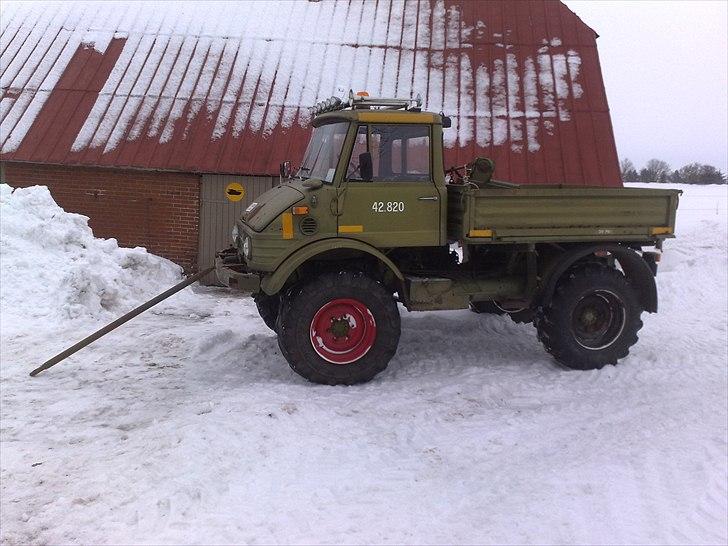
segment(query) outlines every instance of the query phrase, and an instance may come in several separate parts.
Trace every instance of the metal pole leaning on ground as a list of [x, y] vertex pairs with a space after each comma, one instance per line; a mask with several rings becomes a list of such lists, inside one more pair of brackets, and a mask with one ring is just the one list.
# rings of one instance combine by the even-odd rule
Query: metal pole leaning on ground
[[210, 267], [193, 275], [152, 299], [115, 320], [47, 361], [29, 373], [32, 377], [60, 362], [96, 340], [102, 337], [133, 318], [200, 279], [215, 269]]

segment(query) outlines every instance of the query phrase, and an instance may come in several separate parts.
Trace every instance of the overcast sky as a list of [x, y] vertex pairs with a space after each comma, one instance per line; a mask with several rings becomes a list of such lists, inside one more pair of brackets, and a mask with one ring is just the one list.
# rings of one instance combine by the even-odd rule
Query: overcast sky
[[597, 44], [620, 158], [630, 157], [639, 170], [650, 157], [662, 158], [676, 168], [693, 161], [712, 164], [726, 172], [728, 165], [728, 0], [701, 1], [613, 0], [564, 0], [567, 5], [600, 35]]

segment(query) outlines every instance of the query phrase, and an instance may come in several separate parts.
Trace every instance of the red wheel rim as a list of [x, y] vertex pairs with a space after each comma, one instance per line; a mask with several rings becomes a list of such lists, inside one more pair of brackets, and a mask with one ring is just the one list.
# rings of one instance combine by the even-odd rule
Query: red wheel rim
[[345, 298], [339, 298], [331, 301], [323, 305], [313, 317], [310, 329], [310, 338], [312, 346], [319, 356], [330, 363], [342, 365], [354, 362], [363, 357], [372, 347], [376, 338], [376, 324], [373, 316], [368, 307], [358, 300]]

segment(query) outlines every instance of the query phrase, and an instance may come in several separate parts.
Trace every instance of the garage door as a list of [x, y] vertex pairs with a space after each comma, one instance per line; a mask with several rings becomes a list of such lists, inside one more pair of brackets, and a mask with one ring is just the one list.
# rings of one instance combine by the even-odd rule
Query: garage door
[[[235, 176], [212, 174], [203, 174], [201, 184], [201, 197], [198, 264], [201, 269], [214, 262], [215, 253], [219, 250], [229, 247], [231, 243], [231, 231], [235, 221], [255, 198], [278, 183], [278, 177]], [[212, 284], [216, 283], [214, 275], [210, 274], [201, 281], [205, 284]]]

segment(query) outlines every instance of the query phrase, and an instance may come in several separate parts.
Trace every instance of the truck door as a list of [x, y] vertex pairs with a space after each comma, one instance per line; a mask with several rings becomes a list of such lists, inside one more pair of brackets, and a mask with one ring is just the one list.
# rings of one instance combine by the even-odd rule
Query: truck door
[[361, 124], [358, 128], [345, 176], [340, 189], [338, 228], [339, 236], [357, 238], [378, 247], [435, 246], [440, 245], [440, 207], [443, 200], [434, 182], [432, 174], [431, 126], [426, 124]]

